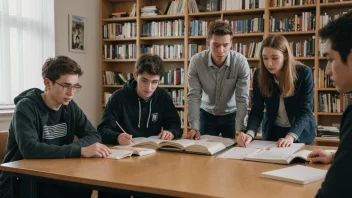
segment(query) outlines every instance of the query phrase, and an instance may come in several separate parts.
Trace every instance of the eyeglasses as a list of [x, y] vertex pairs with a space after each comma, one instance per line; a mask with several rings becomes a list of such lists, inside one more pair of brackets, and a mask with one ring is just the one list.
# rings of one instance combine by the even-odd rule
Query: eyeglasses
[[82, 86], [78, 84], [73, 86], [71, 85], [65, 84], [63, 85], [55, 81], [53, 82], [59, 85], [67, 92], [68, 90], [72, 90], [76, 93], [80, 91], [82, 87]]

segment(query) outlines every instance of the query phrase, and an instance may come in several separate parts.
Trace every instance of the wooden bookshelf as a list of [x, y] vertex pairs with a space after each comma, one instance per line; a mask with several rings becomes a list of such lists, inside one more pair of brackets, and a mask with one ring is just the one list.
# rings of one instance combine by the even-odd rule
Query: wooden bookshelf
[[295, 10], [310, 9], [314, 9], [318, 6], [315, 4], [311, 4], [309, 5], [301, 5], [291, 6], [275, 7], [270, 7], [269, 10], [272, 11], [280, 11]]
[[185, 37], [183, 36], [162, 36], [158, 37], [141, 37], [140, 40], [174, 40], [181, 39], [185, 39]]
[[[264, 32], [238, 33], [234, 34], [234, 42], [247, 44], [251, 42], [259, 42], [271, 34], [280, 34], [285, 36], [291, 42], [298, 42], [310, 38], [315, 37], [315, 52], [314, 56], [308, 57], [296, 57], [296, 59], [311, 67], [314, 72], [315, 85], [314, 98], [314, 114], [318, 125], [331, 125], [332, 120], [335, 122], [340, 119], [342, 113], [332, 113], [318, 112], [318, 93], [337, 90], [334, 88], [318, 88], [318, 68], [324, 68], [326, 64], [326, 58], [319, 56], [319, 41], [318, 37], [319, 23], [319, 16], [324, 13], [333, 14], [350, 9], [352, 9], [352, 0], [334, 3], [320, 3], [320, 0], [315, 0], [315, 4], [298, 6], [272, 7], [269, 6], [269, 0], [266, 0], [265, 8], [250, 9], [244, 10], [221, 11], [192, 13], [188, 13], [188, 0], [185, 0], [184, 9], [184, 14], [149, 16], [141, 16], [140, 9], [144, 6], [156, 5], [163, 13], [167, 6], [168, 1], [164, 0], [100, 0], [100, 54], [100, 85], [101, 89], [99, 105], [102, 114], [104, 107], [104, 92], [108, 91], [111, 92], [122, 87], [122, 85], [103, 85], [103, 72], [109, 70], [120, 72], [132, 72], [136, 59], [103, 59], [103, 45], [107, 43], [118, 44], [124, 43], [129, 44], [136, 44], [137, 48], [137, 59], [141, 54], [141, 45], [144, 44], [150, 45], [155, 44], [159, 45], [168, 44], [184, 44], [183, 59], [163, 59], [166, 70], [172, 70], [176, 68], [184, 68], [184, 85], [160, 85], [160, 87], [174, 89], [183, 89], [185, 105], [176, 107], [184, 110], [184, 124], [188, 122], [187, 88], [188, 84], [187, 76], [189, 63], [190, 59], [188, 51], [188, 44], [206, 45], [206, 36], [189, 36], [189, 26], [192, 20], [199, 19], [199, 20], [212, 21], [218, 19], [226, 20], [251, 19], [260, 17], [264, 19]], [[308, 31], [276, 32], [270, 32], [269, 22], [271, 17], [277, 18], [290, 17], [303, 12], [315, 12], [316, 17], [314, 30]], [[141, 34], [141, 30], [142, 24], [154, 21], [173, 21], [171, 20], [184, 19], [184, 36], [144, 37]], [[113, 23], [123, 23], [126, 22], [137, 22], [137, 34], [136, 38], [125, 38], [103, 39], [102, 30], [104, 24]], [[129, 11], [134, 3], [136, 3], [136, 17], [112, 18], [108, 16], [113, 12]], [[259, 58], [247, 58], [249, 64], [258, 66]], [[189, 128], [186, 124], [182, 127], [185, 134]], [[200, 0], [201, 4], [204, 5], [206, 0]]]

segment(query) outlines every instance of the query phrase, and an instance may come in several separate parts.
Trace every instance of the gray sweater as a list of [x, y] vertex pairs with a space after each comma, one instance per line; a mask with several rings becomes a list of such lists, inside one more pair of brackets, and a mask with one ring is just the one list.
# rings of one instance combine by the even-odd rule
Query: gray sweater
[[249, 94], [250, 78], [250, 71], [248, 63], [244, 56], [234, 51], [230, 51], [223, 66], [220, 69], [212, 62], [210, 50], [206, 50], [193, 56], [190, 63], [188, 74], [188, 86], [189, 90], [188, 95], [189, 121], [193, 129], [199, 130], [200, 126], [200, 108], [214, 115], [226, 115], [236, 111], [236, 130], [241, 130], [245, 128], [244, 121], [247, 111]]

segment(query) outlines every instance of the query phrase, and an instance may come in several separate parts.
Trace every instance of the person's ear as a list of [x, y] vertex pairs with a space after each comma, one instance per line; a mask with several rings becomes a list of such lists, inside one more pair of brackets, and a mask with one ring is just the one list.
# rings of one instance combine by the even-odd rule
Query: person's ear
[[52, 85], [53, 85], [49, 79], [48, 78], [44, 78], [44, 80], [43, 81], [46, 88], [46, 90], [47, 90], [51, 89]]
[[[351, 71], [352, 69], [352, 49], [351, 49], [347, 57], [346, 63], [347, 67], [349, 67]], [[341, 59], [341, 56], [340, 57]]]
[[138, 76], [137, 72], [133, 72], [133, 76], [136, 81]]

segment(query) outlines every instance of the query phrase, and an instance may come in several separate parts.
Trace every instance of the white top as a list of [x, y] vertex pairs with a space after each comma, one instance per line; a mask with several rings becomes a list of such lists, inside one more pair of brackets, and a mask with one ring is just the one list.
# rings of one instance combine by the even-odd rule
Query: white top
[[[278, 113], [275, 121], [275, 125], [282, 127], [291, 127], [291, 125], [288, 118], [284, 102], [284, 99], [281, 97], [280, 96], [280, 101]], [[275, 77], [275, 81], [279, 86], [279, 82], [276, 79]]]

